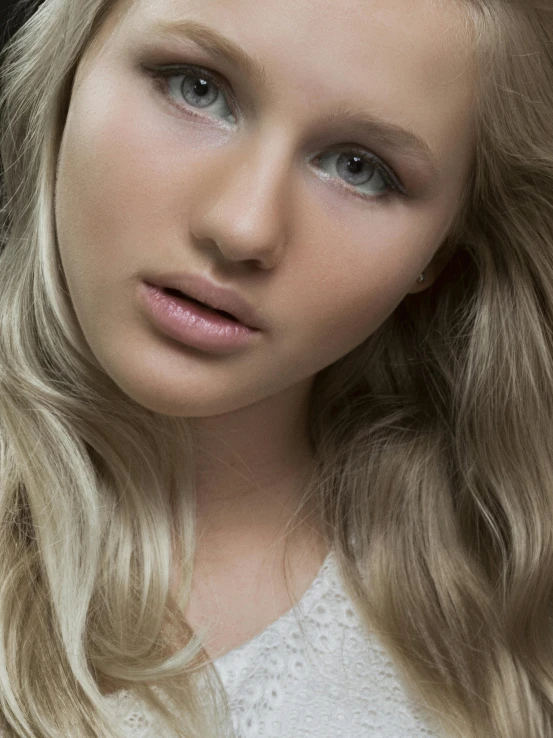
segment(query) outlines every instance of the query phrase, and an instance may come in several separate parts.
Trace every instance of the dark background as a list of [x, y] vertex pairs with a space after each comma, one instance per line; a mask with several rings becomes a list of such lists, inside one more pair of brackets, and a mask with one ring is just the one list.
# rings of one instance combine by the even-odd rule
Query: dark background
[[[4, 47], [7, 42], [15, 32], [24, 22], [39, 6], [43, 0], [24, 0], [24, 2], [16, 0], [0, 0], [0, 51]], [[1, 160], [0, 162], [0, 204], [2, 199], [2, 189], [3, 181]]]
[[19, 27], [23, 22], [27, 16], [31, 14], [30, 6], [35, 10], [41, 2], [26, 2], [25, 6], [15, 0], [0, 0], [0, 48], [3, 47], [10, 37]]
[[[42, 0], [28, 0], [23, 4], [14, 0], [0, 0], [0, 50], [2, 49], [13, 34], [34, 11], [41, 4]], [[0, 207], [3, 203], [3, 175], [2, 162], [0, 158]], [[0, 253], [5, 246], [3, 231], [0, 235]]]

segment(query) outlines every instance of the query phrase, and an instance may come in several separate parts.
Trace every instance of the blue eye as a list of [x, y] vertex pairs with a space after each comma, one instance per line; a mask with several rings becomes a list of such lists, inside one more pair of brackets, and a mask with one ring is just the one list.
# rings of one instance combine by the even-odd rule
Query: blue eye
[[227, 101], [222, 85], [211, 75], [201, 68], [194, 65], [158, 67], [154, 72], [154, 77], [163, 78], [165, 87], [171, 97], [176, 100], [178, 105], [182, 107], [182, 103], [177, 101], [184, 98], [186, 105], [194, 109], [204, 110], [210, 115], [231, 123], [235, 123], [236, 119]]
[[[225, 84], [213, 74], [201, 67], [190, 64], [179, 64], [146, 68], [155, 81], [160, 84], [163, 93], [175, 105], [193, 115], [198, 115], [195, 111], [204, 111], [209, 115], [228, 123], [235, 124], [237, 120], [227, 100], [232, 98], [227, 94]], [[327, 175], [340, 178], [348, 185], [351, 192], [359, 197], [370, 200], [383, 199], [395, 193], [407, 197], [408, 195], [395, 173], [377, 156], [367, 151], [357, 151], [354, 147], [316, 157], [318, 165]], [[336, 163], [328, 165], [334, 158]], [[184, 100], [184, 104], [178, 100]]]
[[336, 152], [324, 155], [317, 158], [319, 164], [335, 160], [329, 167], [322, 166], [323, 171], [339, 177], [352, 187], [358, 188], [361, 196], [367, 198], [384, 198], [392, 192], [397, 192], [406, 196], [406, 192], [393, 172], [376, 156], [367, 152], [356, 152], [352, 150], [348, 153]]

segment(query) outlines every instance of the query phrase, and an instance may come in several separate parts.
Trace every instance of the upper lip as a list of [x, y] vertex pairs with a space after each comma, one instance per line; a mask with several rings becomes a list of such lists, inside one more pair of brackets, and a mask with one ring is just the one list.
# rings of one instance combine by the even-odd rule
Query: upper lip
[[191, 297], [215, 309], [224, 311], [230, 314], [240, 322], [253, 329], [259, 329], [263, 327], [260, 319], [246, 299], [237, 292], [231, 288], [216, 284], [206, 277], [199, 274], [169, 273], [144, 280], [148, 283], [161, 288], [169, 288], [178, 290]]

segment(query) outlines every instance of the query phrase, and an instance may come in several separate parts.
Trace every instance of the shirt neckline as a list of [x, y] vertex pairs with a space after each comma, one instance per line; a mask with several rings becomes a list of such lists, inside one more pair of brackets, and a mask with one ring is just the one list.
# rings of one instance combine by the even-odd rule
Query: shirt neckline
[[216, 666], [225, 665], [235, 657], [254, 646], [269, 633], [279, 628], [295, 615], [297, 609], [304, 610], [307, 608], [319, 589], [321, 583], [325, 578], [334, 560], [334, 552], [331, 548], [327, 554], [316, 576], [310, 585], [298, 601], [289, 609], [252, 638], [211, 661]]

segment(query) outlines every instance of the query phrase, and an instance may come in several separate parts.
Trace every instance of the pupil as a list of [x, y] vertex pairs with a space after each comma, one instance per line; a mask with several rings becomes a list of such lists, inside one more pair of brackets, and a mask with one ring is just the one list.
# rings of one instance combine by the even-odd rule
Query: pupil
[[208, 90], [209, 84], [206, 80], [200, 79], [196, 84], [194, 88], [195, 91], [197, 95], [201, 96], [205, 96], [207, 94]]
[[357, 174], [361, 171], [364, 161], [359, 157], [352, 157], [348, 165], [348, 168], [352, 174]]

